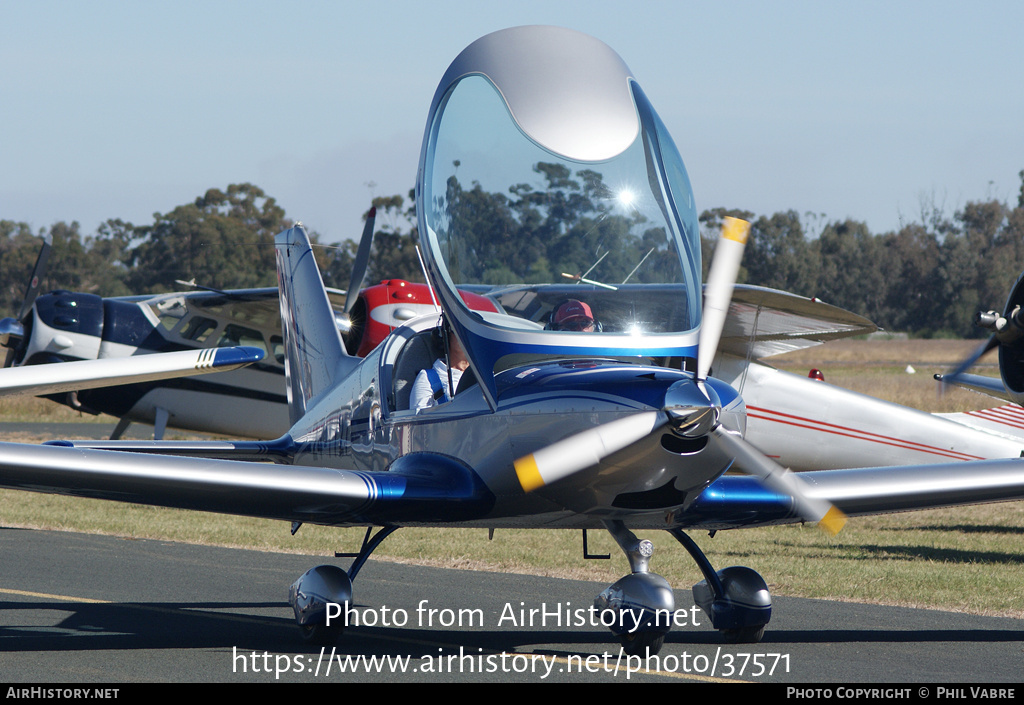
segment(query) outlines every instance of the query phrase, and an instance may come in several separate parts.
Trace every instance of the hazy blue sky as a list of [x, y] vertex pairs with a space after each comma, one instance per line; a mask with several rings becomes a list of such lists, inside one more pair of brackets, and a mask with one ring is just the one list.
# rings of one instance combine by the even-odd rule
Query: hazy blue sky
[[933, 202], [951, 213], [970, 200], [994, 198], [1016, 202], [1024, 160], [1024, 2], [610, 2], [602, 0], [371, 2], [112, 1], [0, 0], [0, 218], [47, 226], [58, 220], [78, 220], [87, 234], [111, 216], [143, 224], [212, 188], [253, 181], [328, 242], [357, 236], [372, 195], [405, 194], [413, 185], [422, 131], [431, 95], [448, 64], [471, 40], [496, 29], [523, 24], [557, 24], [590, 33], [613, 47], [631, 68], [673, 134], [691, 176], [699, 208], [742, 207], [762, 214], [788, 209], [863, 220], [877, 233], [919, 218], [922, 202]]

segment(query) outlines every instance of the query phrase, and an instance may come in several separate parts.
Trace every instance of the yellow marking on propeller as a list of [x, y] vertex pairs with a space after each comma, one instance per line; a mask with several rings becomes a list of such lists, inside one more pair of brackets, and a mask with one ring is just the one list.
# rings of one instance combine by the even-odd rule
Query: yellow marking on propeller
[[834, 506], [832, 506], [818, 524], [819, 527], [831, 536], [836, 536], [844, 526], [847, 520], [846, 515], [840, 510]]
[[528, 493], [546, 484], [539, 471], [534, 455], [531, 454], [514, 461], [514, 466], [517, 476], [524, 491]]
[[722, 230], [722, 237], [742, 244], [746, 243], [751, 225], [748, 221], [732, 217], [725, 216]]

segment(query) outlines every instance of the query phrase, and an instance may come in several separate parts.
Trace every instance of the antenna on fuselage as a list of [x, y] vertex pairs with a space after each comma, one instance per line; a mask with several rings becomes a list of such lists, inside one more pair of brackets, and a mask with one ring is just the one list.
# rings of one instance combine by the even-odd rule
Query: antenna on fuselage
[[657, 249], [652, 247], [647, 253], [626, 277], [622, 282], [623, 285], [627, 283], [628, 281], [643, 264], [650, 255]]

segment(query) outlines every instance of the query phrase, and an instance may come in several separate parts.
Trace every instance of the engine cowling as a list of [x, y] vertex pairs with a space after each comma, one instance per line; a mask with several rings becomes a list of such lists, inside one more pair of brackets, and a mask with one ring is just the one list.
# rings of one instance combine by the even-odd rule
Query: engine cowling
[[[364, 357], [386, 338], [393, 330], [412, 318], [435, 311], [441, 312], [427, 284], [414, 283], [399, 279], [389, 279], [361, 291], [358, 299], [351, 311], [348, 329], [343, 335], [347, 351], [352, 355]], [[472, 310], [498, 312], [498, 306], [486, 297], [466, 291], [460, 291], [462, 298]]]
[[79, 359], [96, 359], [99, 355], [104, 323], [104, 303], [102, 297], [92, 294], [58, 290], [38, 297], [25, 322], [27, 336], [21, 352], [20, 364], [36, 364]]

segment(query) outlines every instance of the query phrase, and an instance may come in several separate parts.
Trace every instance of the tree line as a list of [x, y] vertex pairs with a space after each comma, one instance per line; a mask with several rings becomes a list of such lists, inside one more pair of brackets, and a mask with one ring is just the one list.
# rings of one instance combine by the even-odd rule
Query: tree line
[[[919, 220], [902, 226], [898, 231], [872, 234], [864, 223], [848, 219], [826, 223], [818, 236], [809, 239], [798, 214], [790, 210], [760, 217], [745, 211], [716, 209], [700, 215], [706, 233], [716, 228], [723, 214], [744, 217], [752, 221], [752, 232], [744, 255], [741, 281], [817, 298], [865, 316], [886, 330], [910, 333], [918, 337], [979, 337], [984, 333], [973, 325], [974, 314], [981, 309], [1002, 311], [1011, 288], [1024, 269], [1024, 171], [1019, 172], [1023, 183], [1015, 206], [996, 200], [970, 202], [950, 217], [935, 207], [925, 208]], [[702, 235], [705, 271], [713, 240]]]
[[[826, 222], [813, 237], [806, 223], [817, 220], [790, 210], [764, 216], [740, 209], [714, 208], [700, 214], [703, 268], [706, 276], [722, 216], [731, 215], [750, 220], [753, 225], [740, 272], [739, 282], [771, 287], [819, 299], [866, 316], [884, 328], [923, 337], [978, 337], [972, 322], [976, 310], [1002, 309], [1011, 286], [1024, 268], [1024, 171], [1016, 205], [996, 200], [970, 202], [950, 216], [937, 208], [924, 209], [919, 219], [893, 232], [872, 234], [863, 222], [852, 220]], [[59, 222], [35, 232], [28, 224], [0, 219], [0, 315], [14, 315], [20, 305], [43, 235], [51, 235], [54, 246], [42, 290], [58, 288], [113, 296], [182, 290], [182, 280], [220, 289], [276, 285], [273, 236], [293, 224], [277, 201], [252, 184], [236, 184], [207, 193], [164, 214], [156, 213], [151, 224], [137, 225], [117, 219], [108, 220], [91, 233], [83, 233], [79, 223]], [[378, 215], [367, 284], [392, 277], [423, 282], [415, 249], [417, 239], [415, 203], [411, 192], [405, 197], [397, 195], [372, 199]], [[358, 243], [348, 241], [327, 247], [314, 232], [310, 233], [327, 286], [347, 288]], [[488, 210], [476, 227], [507, 228], [510, 219], [523, 217], [528, 205], [536, 211], [537, 194], [513, 193], [480, 198]], [[558, 209], [585, 202], [586, 187], [559, 175]], [[565, 219], [572, 215], [546, 205], [543, 216]]]

